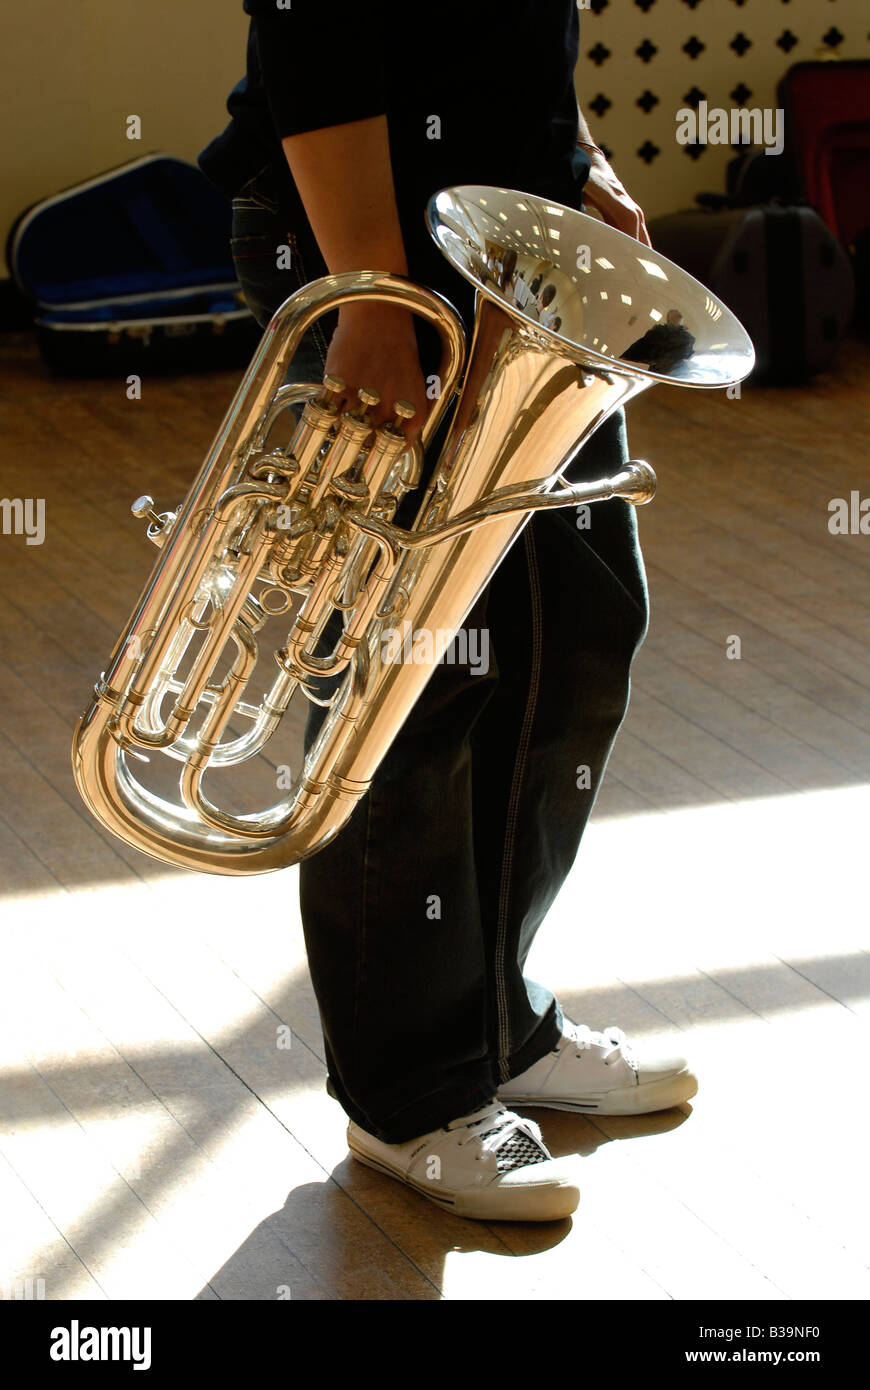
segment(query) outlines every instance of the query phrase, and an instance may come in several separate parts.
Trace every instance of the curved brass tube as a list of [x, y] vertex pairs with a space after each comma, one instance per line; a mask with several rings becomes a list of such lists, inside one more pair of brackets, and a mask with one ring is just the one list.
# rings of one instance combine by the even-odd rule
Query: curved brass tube
[[[612, 476], [564, 486], [561, 474], [609, 414], [658, 381], [695, 387], [727, 386], [749, 374], [755, 357], [745, 331], [715, 296], [655, 251], [576, 211], [513, 190], [469, 187], [443, 190], [427, 209], [430, 231], [446, 257], [477, 290], [474, 336], [466, 364], [462, 324], [446, 300], [399, 277], [373, 272], [325, 277], [292, 295], [274, 315], [185, 501], [170, 524], [143, 498], [135, 510], [150, 519], [159, 557], [74, 734], [73, 767], [78, 789], [97, 819], [126, 842], [170, 864], [228, 875], [276, 870], [315, 853], [341, 831], [432, 673], [433, 665], [389, 660], [384, 643], [397, 619], [435, 634], [434, 661], [535, 511], [616, 497], [642, 505], [656, 490], [653, 470], [636, 460]], [[421, 450], [405, 448], [397, 425], [372, 432], [361, 412], [339, 416], [332, 401], [336, 383], [285, 385], [287, 369], [303, 336], [323, 313], [364, 298], [400, 304], [437, 326], [444, 346], [440, 392], [421, 432], [421, 449], [428, 447], [466, 369], [452, 420], [411, 529], [396, 526], [392, 519], [402, 495], [420, 479]], [[260, 812], [237, 816], [215, 804], [205, 790], [206, 773], [260, 752], [278, 727], [295, 691], [329, 707], [290, 793]], [[287, 610], [289, 627], [282, 647], [268, 646], [279, 668], [259, 700], [243, 698], [258, 669], [258, 641], [269, 615]], [[178, 801], [157, 794], [139, 771], [142, 753], [165, 754], [181, 762]], [[270, 446], [274, 425], [287, 410], [299, 410], [289, 445]], [[314, 649], [332, 615], [341, 615], [341, 633], [325, 656]], [[312, 681], [327, 675], [341, 681], [331, 700], [317, 694]], [[233, 714], [252, 721], [246, 732], [224, 740]], [[278, 591], [278, 604], [267, 603], [262, 586]], [[236, 653], [222, 677], [229, 642]]]

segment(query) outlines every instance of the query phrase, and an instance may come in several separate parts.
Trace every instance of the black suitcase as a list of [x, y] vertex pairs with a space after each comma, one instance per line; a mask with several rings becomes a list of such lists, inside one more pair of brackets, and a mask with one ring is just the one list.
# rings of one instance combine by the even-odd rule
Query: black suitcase
[[654, 219], [648, 227], [654, 247], [713, 289], [743, 322], [753, 341], [758, 359], [753, 379], [782, 384], [800, 383], [827, 367], [852, 320], [855, 300], [855, 280], [847, 255], [818, 214], [810, 206], [769, 204], [748, 208], [701, 207]]
[[8, 235], [6, 254], [11, 276], [32, 305], [39, 347], [46, 362], [59, 373], [93, 375], [185, 371], [247, 364], [261, 332], [246, 306], [234, 270], [230, 250], [231, 206], [195, 166], [168, 156], [152, 153], [35, 203], [17, 218]]

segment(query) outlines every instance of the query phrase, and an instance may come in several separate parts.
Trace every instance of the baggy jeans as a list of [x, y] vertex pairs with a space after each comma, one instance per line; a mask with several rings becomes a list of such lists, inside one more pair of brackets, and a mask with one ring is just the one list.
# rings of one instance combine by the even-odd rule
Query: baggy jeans
[[[631, 663], [648, 627], [647, 589], [633, 506], [615, 498], [583, 510], [559, 509], [534, 516], [489, 582], [405, 723], [348, 823], [333, 842], [300, 865], [300, 903], [309, 964], [323, 1029], [329, 1090], [353, 1121], [388, 1144], [404, 1142], [463, 1116], [491, 1099], [499, 1086], [553, 1049], [561, 1035], [562, 1013], [552, 991], [523, 976], [532, 941], [572, 866], [628, 702]], [[253, 179], [234, 200], [232, 250], [244, 296], [262, 326], [292, 291], [309, 278], [272, 186]], [[622, 410], [599, 427], [563, 476], [570, 483], [616, 472], [629, 457]], [[320, 380], [327, 338], [315, 328], [306, 338], [291, 371], [295, 380]], [[277, 247], [290, 244], [291, 270], [277, 269]], [[579, 902], [576, 929], [591, 929]], [[311, 733], [324, 713], [314, 706]]]

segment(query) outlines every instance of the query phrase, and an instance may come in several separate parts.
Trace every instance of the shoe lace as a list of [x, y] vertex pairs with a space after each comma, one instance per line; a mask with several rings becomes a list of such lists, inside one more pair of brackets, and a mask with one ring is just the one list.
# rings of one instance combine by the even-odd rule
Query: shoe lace
[[562, 1033], [576, 1046], [578, 1053], [594, 1046], [602, 1048], [604, 1065], [611, 1065], [621, 1057], [636, 1071], [636, 1062], [633, 1056], [624, 1031], [616, 1026], [609, 1027], [602, 1031], [594, 1031], [585, 1025], [578, 1025], [565, 1020]]
[[551, 1157], [543, 1141], [539, 1127], [532, 1121], [521, 1117], [508, 1110], [499, 1101], [494, 1101], [476, 1111], [449, 1124], [445, 1128], [449, 1130], [464, 1128], [468, 1130], [470, 1140], [480, 1146], [481, 1154], [490, 1153], [494, 1156], [498, 1172], [507, 1172], [519, 1167], [546, 1161]]

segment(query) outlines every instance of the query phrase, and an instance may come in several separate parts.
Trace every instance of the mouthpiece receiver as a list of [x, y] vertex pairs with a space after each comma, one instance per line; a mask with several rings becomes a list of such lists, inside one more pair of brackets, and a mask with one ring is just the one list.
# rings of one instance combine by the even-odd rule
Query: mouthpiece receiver
[[644, 505], [650, 502], [655, 495], [657, 484], [655, 472], [645, 460], [635, 459], [629, 461], [625, 466], [623, 473], [627, 483], [620, 488], [620, 495], [626, 500], [637, 506]]

